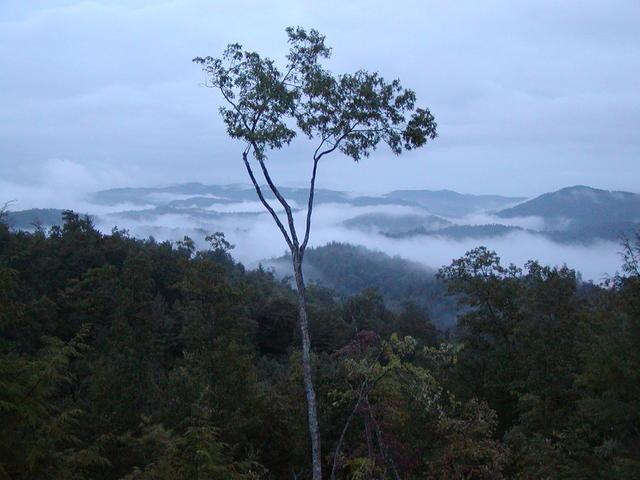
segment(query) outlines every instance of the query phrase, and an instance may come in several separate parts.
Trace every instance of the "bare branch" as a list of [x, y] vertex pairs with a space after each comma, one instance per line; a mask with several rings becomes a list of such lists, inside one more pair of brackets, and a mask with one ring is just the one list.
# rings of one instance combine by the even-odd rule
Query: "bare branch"
[[[374, 426], [374, 428], [378, 442], [379, 451], [382, 458], [383, 462], [390, 465], [396, 479], [396, 480], [400, 480], [400, 477], [392, 457], [390, 456], [387, 448], [384, 442], [380, 427], [372, 412], [371, 406], [370, 406], [368, 398], [364, 397], [367, 404], [369, 416]], [[385, 468], [386, 471], [386, 465]]]
[[249, 162], [248, 157], [249, 148], [246, 148], [242, 155], [245, 166], [260, 200], [264, 207], [268, 210], [284, 237], [287, 244], [292, 251], [295, 249], [289, 235], [277, 214], [265, 198], [259, 185], [255, 177]]
[[[247, 149], [243, 155], [245, 165], [251, 177], [252, 181], [261, 201], [270, 212], [284, 236], [291, 251], [298, 248], [298, 241], [295, 226], [291, 209], [288, 203], [273, 182], [262, 158], [257, 158], [265, 179], [274, 195], [283, 207], [287, 217], [290, 234], [287, 234], [286, 229], [273, 209], [264, 197], [251, 169], [247, 156], [249, 150]], [[243, 115], [243, 122], [248, 130], [253, 134], [260, 118], [266, 108], [267, 100], [265, 101], [258, 111], [252, 123], [251, 127], [248, 126]], [[254, 149], [254, 152], [258, 150], [255, 142], [251, 139], [250, 144]]]
[[216, 85], [214, 82], [212, 87], [211, 88], [217, 87], [220, 91], [222, 94], [224, 98], [234, 109], [243, 119], [243, 121], [246, 126], [246, 122], [244, 122], [244, 115], [242, 115], [240, 109], [226, 93], [222, 87], [221, 85]]
[[291, 208], [287, 201], [282, 195], [277, 187], [274, 183], [264, 162], [262, 159], [258, 159], [264, 177], [267, 183], [274, 195], [283, 207], [286, 214], [291, 235], [291, 242], [297, 251], [299, 244]]
[[331, 474], [330, 479], [335, 480], [335, 476], [336, 472], [338, 456], [343, 442], [349, 427], [360, 405], [368, 392], [367, 385], [367, 379], [365, 379], [360, 388], [358, 394], [357, 402], [356, 403], [345, 423], [338, 441], [335, 448], [333, 457]]
[[[337, 465], [337, 461], [340, 449], [345, 437], [350, 424], [362, 401], [367, 399], [368, 395], [372, 388], [376, 386], [379, 381], [386, 376], [389, 370], [385, 368], [376, 378], [372, 379], [367, 375], [362, 382], [358, 391], [358, 397], [355, 405], [346, 421], [334, 451], [330, 480], [335, 480], [335, 474]], [[381, 352], [376, 355], [373, 363], [374, 365], [378, 362], [381, 355]]]
[[318, 146], [314, 152], [313, 158], [315, 159], [317, 157], [318, 153], [324, 144], [328, 139], [327, 137], [323, 136], [322, 140], [321, 141]]
[[317, 169], [320, 157], [314, 159], [313, 168], [311, 177], [307, 211], [305, 230], [304, 238], [302, 243], [300, 247], [300, 256], [302, 261], [304, 254], [310, 235], [310, 231], [312, 214], [314, 199], [315, 183], [316, 179]]
[[300, 256], [302, 261], [309, 239], [310, 235], [311, 221], [314, 201], [315, 183], [317, 174], [317, 170], [319, 161], [323, 156], [332, 152], [338, 148], [341, 141], [349, 135], [357, 124], [357, 123], [334, 142], [332, 147], [323, 151], [319, 154], [318, 153], [322, 146], [328, 139], [324, 137], [316, 149], [313, 158], [314, 160], [310, 185], [306, 221], [304, 238], [300, 248]]
[[306, 220], [305, 233], [303, 241], [300, 247], [301, 262], [309, 239], [314, 198], [315, 184], [318, 162], [322, 155], [318, 156], [319, 151], [327, 140], [327, 138], [323, 136], [322, 140], [316, 149], [313, 156], [314, 160], [310, 185]]
[[284, 85], [292, 86], [296, 88], [300, 87], [293, 84], [288, 84], [287, 80], [290, 74], [296, 69], [296, 65], [292, 64], [287, 72], [283, 77], [280, 83]]
[[337, 149], [342, 141], [349, 135], [354, 132], [355, 127], [360, 123], [356, 122], [355, 124], [350, 127], [347, 131], [336, 140], [332, 143], [332, 147], [322, 152], [318, 155], [318, 151], [323, 142], [324, 144], [325, 138], [321, 143], [314, 153], [314, 160], [319, 161], [323, 156], [331, 153]]

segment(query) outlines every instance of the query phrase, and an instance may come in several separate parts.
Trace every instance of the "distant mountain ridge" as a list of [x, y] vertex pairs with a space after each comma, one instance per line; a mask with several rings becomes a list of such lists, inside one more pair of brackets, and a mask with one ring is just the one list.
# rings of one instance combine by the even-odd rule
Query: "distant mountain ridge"
[[[115, 205], [121, 203], [130, 203], [136, 205], [167, 205], [177, 201], [182, 203], [174, 206], [184, 206], [185, 200], [196, 199], [203, 207], [216, 203], [243, 202], [249, 201], [253, 202], [258, 200], [253, 186], [239, 184], [227, 185], [207, 185], [194, 182], [185, 184], [174, 185], [165, 187], [143, 187], [135, 188], [129, 187], [104, 190], [93, 193], [87, 198], [90, 202], [103, 205]], [[345, 200], [346, 193], [325, 189], [318, 189], [316, 193], [320, 201], [331, 201], [340, 202]], [[307, 189], [284, 187], [280, 188], [283, 194], [294, 201], [306, 201], [306, 195]], [[179, 195], [187, 197], [183, 199], [167, 201], [166, 197], [170, 195]], [[264, 191], [266, 198], [274, 198], [268, 187]], [[205, 198], [209, 202], [204, 202]]]
[[516, 204], [525, 200], [527, 197], [508, 197], [497, 195], [479, 195], [463, 194], [449, 190], [440, 190], [436, 191], [428, 190], [396, 190], [384, 195], [386, 197], [392, 199], [405, 201], [414, 203], [423, 207], [435, 214], [450, 217], [461, 217], [476, 211], [493, 210]]
[[549, 221], [556, 219], [565, 219], [570, 221], [570, 228], [578, 228], [605, 223], [626, 222], [640, 222], [640, 195], [635, 193], [619, 191], [609, 191], [580, 185], [561, 189], [557, 191], [544, 194], [515, 206], [498, 211], [495, 215], [501, 218], [527, 217], [534, 216], [543, 218]]
[[[436, 191], [426, 190], [400, 190], [381, 195], [357, 195], [347, 192], [325, 189], [315, 189], [314, 196], [316, 204], [328, 203], [347, 204], [354, 206], [368, 206], [395, 205], [419, 208], [433, 215], [459, 217], [479, 211], [502, 208], [512, 205], [526, 199], [523, 197], [505, 197], [497, 195], [480, 195], [462, 194], [447, 190]], [[105, 190], [93, 193], [89, 198], [90, 202], [102, 205], [114, 205], [128, 203], [133, 205], [206, 208], [210, 208], [217, 204], [227, 204], [239, 202], [258, 202], [254, 188], [249, 185], [231, 185], [223, 186], [189, 183], [165, 187], [139, 188], [121, 188]], [[296, 206], [305, 209], [308, 199], [308, 188], [280, 187], [281, 193]], [[275, 199], [268, 187], [264, 187], [263, 192], [266, 198]], [[168, 198], [182, 195], [184, 198]]]
[[[315, 191], [316, 206], [339, 205], [335, 226], [361, 234], [386, 236], [391, 239], [418, 237], [434, 237], [457, 240], [470, 239], [478, 241], [520, 233], [544, 237], [555, 242], [584, 244], [599, 240], [618, 241], [621, 235], [631, 235], [640, 229], [640, 194], [605, 190], [584, 186], [573, 186], [544, 194], [529, 200], [519, 197], [506, 197], [498, 195], [468, 195], [446, 190], [398, 190], [382, 195], [359, 195], [349, 192], [321, 189]], [[205, 185], [198, 182], [163, 187], [135, 188], [119, 188], [95, 192], [87, 198], [98, 210], [111, 212], [92, 216], [101, 225], [138, 226], [138, 234], [160, 234], [165, 227], [174, 234], [182, 228], [189, 235], [189, 230], [250, 232], [252, 224], [266, 214], [251, 185]], [[15, 229], [33, 230], [38, 223], [45, 227], [60, 223], [61, 210], [47, 209], [34, 209], [20, 212], [8, 212], [7, 219]], [[305, 210], [307, 202], [308, 188], [282, 187], [282, 191], [294, 210]], [[265, 195], [277, 207], [272, 194], [265, 187]]]
[[6, 214], [6, 220], [8, 225], [12, 228], [19, 230], [32, 230], [39, 226], [47, 227], [61, 224], [62, 220], [62, 214], [63, 210], [59, 209], [31, 209], [19, 211], [8, 211]]
[[402, 235], [418, 229], [435, 232], [452, 225], [452, 222], [438, 216], [428, 214], [424, 215], [411, 214], [403, 215], [394, 215], [387, 213], [369, 213], [352, 217], [342, 223], [349, 228], [367, 231], [374, 231], [383, 232], [389, 236], [398, 235]]

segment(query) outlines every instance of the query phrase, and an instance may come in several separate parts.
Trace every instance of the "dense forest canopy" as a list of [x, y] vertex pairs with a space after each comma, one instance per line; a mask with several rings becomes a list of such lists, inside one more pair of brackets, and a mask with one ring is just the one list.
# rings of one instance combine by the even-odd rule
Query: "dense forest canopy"
[[[189, 238], [175, 244], [131, 238], [123, 229], [104, 235], [93, 227], [91, 220], [66, 211], [63, 226], [31, 233], [12, 230], [0, 222], [0, 479], [291, 479], [308, 477], [307, 438], [295, 293], [265, 269], [247, 270], [230, 256], [231, 247], [220, 234], [210, 236], [211, 249], [197, 252]], [[495, 253], [479, 247], [440, 270], [439, 277], [462, 306], [456, 330], [437, 330], [423, 307], [413, 301], [391, 311], [378, 290], [365, 289], [349, 297], [316, 285], [307, 289], [326, 477], [340, 479], [633, 479], [640, 469], [640, 236], [624, 241], [622, 272], [604, 285], [583, 284], [574, 270], [529, 263], [522, 267], [503, 265]]]

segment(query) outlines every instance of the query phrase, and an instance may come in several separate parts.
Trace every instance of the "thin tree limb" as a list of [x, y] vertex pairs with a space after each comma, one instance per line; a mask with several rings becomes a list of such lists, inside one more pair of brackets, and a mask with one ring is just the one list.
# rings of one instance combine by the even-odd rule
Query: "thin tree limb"
[[248, 149], [246, 149], [242, 155], [245, 166], [258, 196], [261, 202], [271, 215], [284, 237], [287, 244], [292, 251], [294, 246], [285, 228], [277, 214], [265, 198], [252, 170], [248, 158]]
[[366, 379], [362, 384], [358, 395], [358, 399], [355, 405], [346, 421], [334, 451], [331, 474], [331, 480], [335, 480], [335, 476], [337, 464], [337, 461], [341, 447], [351, 422], [365, 395], [367, 383]]
[[293, 252], [294, 249], [299, 252], [299, 244], [291, 208], [287, 201], [282, 195], [277, 187], [274, 183], [264, 162], [262, 159], [258, 159], [264, 177], [269, 187], [284, 209], [286, 214], [291, 235], [290, 246]]
[[[383, 370], [375, 379], [371, 380], [367, 374], [361, 385], [358, 394], [358, 399], [346, 422], [334, 451], [331, 475], [331, 480], [335, 480], [335, 474], [337, 465], [337, 461], [342, 442], [343, 442], [350, 424], [359, 406], [363, 399], [367, 398], [369, 392], [388, 372], [388, 370]], [[374, 364], [379, 360], [381, 353], [379, 352], [374, 360]]]
[[320, 158], [314, 159], [312, 174], [310, 184], [309, 196], [308, 203], [304, 238], [302, 243], [300, 247], [300, 255], [302, 260], [310, 235], [311, 222], [314, 199], [315, 184], [318, 164]]
[[371, 410], [371, 407], [369, 403], [368, 398], [366, 398], [366, 404], [367, 402], [369, 416], [374, 426], [374, 428], [378, 442], [379, 449], [384, 463], [390, 465], [394, 473], [396, 480], [401, 480], [394, 461], [391, 457], [388, 452], [385, 444], [383, 440], [381, 431], [380, 427]]
[[341, 141], [349, 135], [357, 124], [357, 122], [335, 142], [331, 148], [323, 151], [319, 154], [318, 153], [323, 144], [328, 140], [324, 137], [314, 153], [312, 174], [310, 184], [308, 204], [304, 238], [302, 243], [300, 246], [300, 255], [302, 260], [309, 240], [313, 207], [315, 188], [315, 184], [317, 173], [318, 163], [323, 156], [332, 152], [337, 149]]

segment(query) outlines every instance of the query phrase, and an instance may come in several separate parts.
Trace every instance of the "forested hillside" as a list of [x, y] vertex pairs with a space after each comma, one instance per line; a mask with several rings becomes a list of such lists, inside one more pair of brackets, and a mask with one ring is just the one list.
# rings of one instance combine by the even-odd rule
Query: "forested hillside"
[[[421, 264], [398, 257], [392, 257], [380, 251], [375, 251], [359, 246], [338, 242], [331, 242], [321, 247], [308, 248], [305, 259], [305, 274], [307, 280], [347, 295], [359, 294], [366, 290], [380, 294], [391, 309], [397, 311], [408, 304], [413, 304], [428, 313], [433, 323], [440, 328], [448, 328], [454, 326], [456, 319], [456, 302], [452, 297], [445, 295], [445, 285], [440, 279], [436, 278], [435, 271]], [[291, 274], [290, 257], [285, 256], [265, 264], [276, 267], [276, 272]]]
[[[175, 244], [135, 239], [120, 229], [106, 235], [95, 230], [90, 219], [66, 211], [63, 226], [16, 233], [0, 222], [0, 479], [301, 479], [310, 476], [295, 297], [288, 285], [262, 269], [250, 271], [234, 261], [223, 235], [212, 234], [208, 251], [197, 251], [189, 237]], [[326, 478], [347, 479], [634, 479], [640, 469], [640, 237], [624, 245], [623, 273], [604, 287], [581, 284], [570, 268], [549, 268], [532, 261], [523, 268], [502, 265], [494, 253], [479, 247], [440, 271], [439, 277], [462, 304], [456, 334], [440, 334], [419, 304], [410, 301], [394, 312], [386, 307], [381, 293], [370, 289], [347, 297], [318, 286], [309, 287], [309, 311]]]

